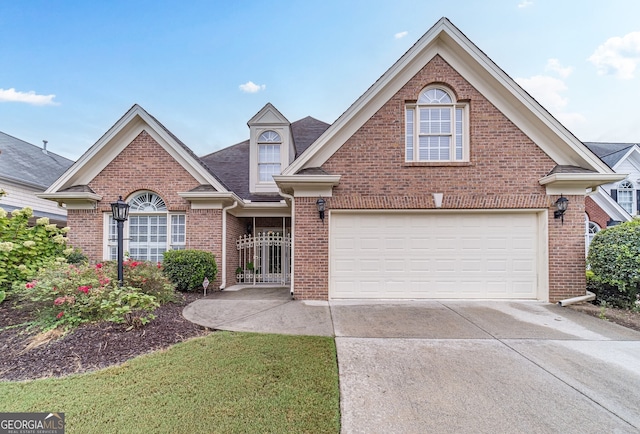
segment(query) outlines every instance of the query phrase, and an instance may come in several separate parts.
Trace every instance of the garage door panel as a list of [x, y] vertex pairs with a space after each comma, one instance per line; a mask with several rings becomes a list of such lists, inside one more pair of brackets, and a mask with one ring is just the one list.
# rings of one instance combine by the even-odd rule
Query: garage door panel
[[537, 217], [535, 213], [440, 214], [400, 213], [346, 213], [334, 212], [331, 217], [330, 298], [537, 298], [537, 250], [538, 240]]

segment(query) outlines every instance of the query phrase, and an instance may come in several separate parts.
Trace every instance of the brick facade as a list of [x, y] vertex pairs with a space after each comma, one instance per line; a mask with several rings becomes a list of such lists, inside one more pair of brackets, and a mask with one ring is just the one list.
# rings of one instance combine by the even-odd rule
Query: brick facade
[[[219, 266], [221, 255], [221, 210], [192, 210], [189, 202], [180, 197], [177, 193], [191, 190], [201, 184], [145, 131], [143, 131], [89, 183], [89, 187], [97, 194], [102, 196], [95, 210], [69, 210], [68, 215], [69, 236], [70, 244], [81, 248], [93, 263], [103, 260], [103, 230], [104, 214], [111, 212], [110, 203], [116, 201], [120, 195], [125, 199], [140, 191], [151, 191], [157, 193], [164, 201], [169, 211], [186, 213], [186, 248], [206, 250], [214, 253]], [[219, 275], [212, 284], [216, 287], [220, 285], [221, 280]]]
[[585, 209], [590, 221], [597, 223], [601, 229], [605, 229], [607, 226], [607, 222], [612, 218], [589, 197], [586, 197], [585, 202]]
[[[322, 167], [327, 173], [343, 175], [340, 182], [327, 202], [327, 209], [434, 209], [432, 192], [444, 193], [442, 208], [449, 209], [543, 209], [551, 207], [555, 198], [549, 197], [538, 181], [555, 167], [556, 163], [448, 64], [437, 55], [351, 137], [340, 148]], [[451, 89], [459, 101], [467, 101], [469, 105], [470, 159], [469, 164], [426, 164], [406, 163], [404, 153], [404, 123], [406, 102], [415, 101], [423, 88], [431, 84], [442, 84]], [[551, 301], [584, 294], [584, 197], [573, 195], [562, 226], [549, 212], [549, 296]], [[323, 227], [317, 216], [314, 198], [296, 198], [295, 293], [298, 299], [326, 299], [328, 295], [328, 220]]]

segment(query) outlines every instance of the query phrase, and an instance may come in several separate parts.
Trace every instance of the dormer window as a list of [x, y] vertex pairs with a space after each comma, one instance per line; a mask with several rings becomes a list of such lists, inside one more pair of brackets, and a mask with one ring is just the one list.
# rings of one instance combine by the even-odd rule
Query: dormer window
[[407, 162], [457, 162], [469, 160], [468, 139], [468, 122], [466, 116], [466, 105], [456, 103], [450, 90], [439, 86], [429, 86], [420, 92], [417, 102], [406, 106], [405, 127], [405, 158]]
[[250, 193], [261, 194], [274, 194], [278, 192], [278, 187], [273, 179], [273, 175], [280, 175], [285, 168], [292, 162], [296, 154], [290, 122], [272, 105], [268, 102], [260, 111], [249, 120], [248, 125], [250, 129], [250, 156], [249, 189]]
[[258, 139], [258, 175], [259, 182], [273, 182], [273, 175], [279, 175], [281, 172], [281, 150], [282, 140], [279, 134], [274, 131], [269, 130], [262, 133]]

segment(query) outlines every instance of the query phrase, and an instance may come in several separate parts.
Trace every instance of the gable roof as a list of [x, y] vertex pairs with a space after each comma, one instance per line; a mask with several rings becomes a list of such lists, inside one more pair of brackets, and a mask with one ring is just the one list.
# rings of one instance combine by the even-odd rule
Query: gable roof
[[210, 185], [219, 192], [228, 192], [228, 188], [216, 176], [190, 149], [165, 127], [136, 103], [90, 148], [79, 158], [77, 162], [62, 175], [48, 188], [43, 197], [53, 197], [52, 194], [68, 191], [72, 187], [86, 185], [100, 172], [143, 130], [150, 134], [156, 141], [162, 147], [197, 180], [204, 185]]
[[284, 171], [282, 175], [293, 175], [305, 168], [321, 166], [325, 162], [412, 77], [438, 54], [444, 59], [559, 165], [580, 167], [600, 173], [612, 173], [611, 169], [598, 158], [534, 99], [500, 68], [444, 16], [430, 29], [390, 68], [359, 98], [344, 112], [324, 134]]
[[631, 143], [619, 143], [597, 142], [583, 142], [587, 147], [612, 168], [622, 160], [629, 152], [633, 147], [639, 147], [639, 144]]
[[[242, 198], [257, 202], [262, 201], [273, 201], [275, 196], [280, 201], [280, 195], [259, 195], [250, 193], [249, 189], [250, 141], [246, 140], [240, 143], [201, 157], [204, 164], [211, 168], [229, 189]], [[330, 125], [308, 116], [290, 124], [297, 155], [303, 153]]]
[[52, 152], [48, 151], [0, 131], [0, 178], [45, 190], [72, 165], [73, 161]]

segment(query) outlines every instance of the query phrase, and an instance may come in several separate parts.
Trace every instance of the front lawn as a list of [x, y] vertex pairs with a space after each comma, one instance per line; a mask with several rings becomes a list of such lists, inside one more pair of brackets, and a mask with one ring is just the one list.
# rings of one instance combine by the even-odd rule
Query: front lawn
[[335, 344], [333, 338], [220, 332], [180, 343], [166, 350], [135, 358], [124, 364], [92, 373], [63, 378], [18, 382], [0, 382], [0, 412], [65, 412], [68, 433], [145, 433], [149, 432], [228, 433], [336, 433], [340, 431], [339, 392]]

